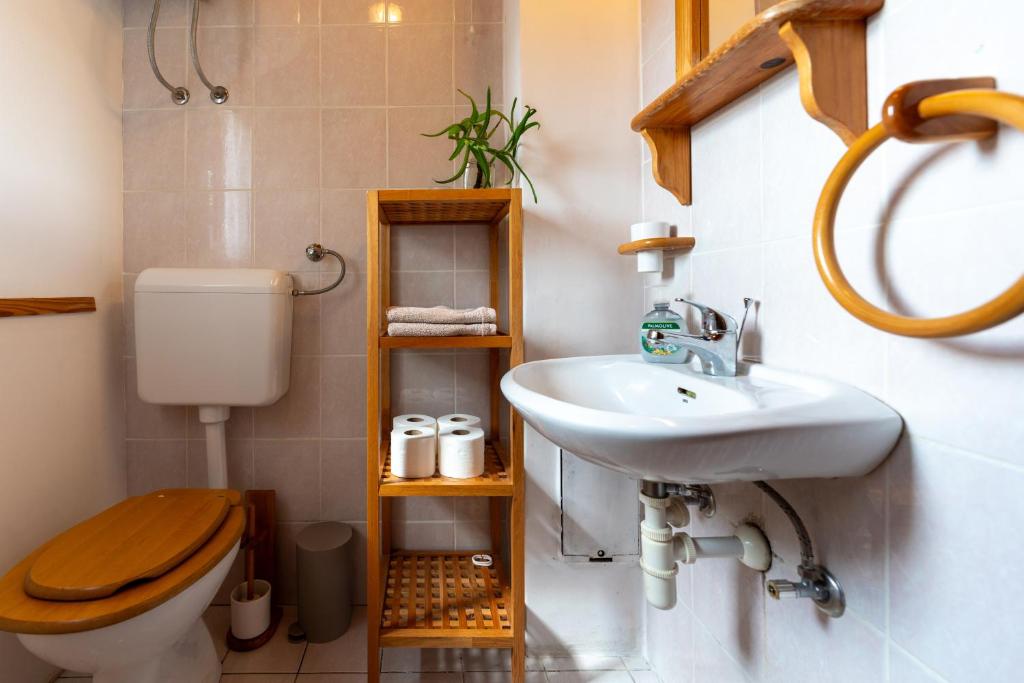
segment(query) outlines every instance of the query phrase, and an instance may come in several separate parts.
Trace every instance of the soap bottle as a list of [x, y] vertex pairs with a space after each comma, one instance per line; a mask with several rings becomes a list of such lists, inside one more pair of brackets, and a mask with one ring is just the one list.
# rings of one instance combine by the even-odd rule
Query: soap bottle
[[669, 308], [669, 301], [655, 301], [654, 309], [643, 318], [640, 331], [640, 343], [641, 355], [644, 360], [651, 363], [663, 363], [680, 364], [687, 361], [689, 354], [680, 345], [678, 340], [670, 337], [660, 340], [652, 340], [647, 337], [650, 330], [658, 330], [667, 333], [682, 333], [683, 317]]

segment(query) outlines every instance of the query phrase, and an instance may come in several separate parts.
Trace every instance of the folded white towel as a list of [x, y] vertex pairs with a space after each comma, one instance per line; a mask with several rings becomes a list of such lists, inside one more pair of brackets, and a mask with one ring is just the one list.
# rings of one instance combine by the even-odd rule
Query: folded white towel
[[426, 337], [431, 336], [443, 337], [460, 336], [491, 336], [497, 333], [496, 325], [491, 323], [475, 324], [453, 324], [415, 323], [388, 323], [388, 335], [393, 337], [406, 336]]
[[493, 308], [481, 307], [473, 309], [452, 309], [444, 306], [430, 307], [409, 307], [393, 306], [387, 310], [387, 322], [392, 323], [419, 323], [442, 324], [479, 324], [496, 323], [496, 313]]

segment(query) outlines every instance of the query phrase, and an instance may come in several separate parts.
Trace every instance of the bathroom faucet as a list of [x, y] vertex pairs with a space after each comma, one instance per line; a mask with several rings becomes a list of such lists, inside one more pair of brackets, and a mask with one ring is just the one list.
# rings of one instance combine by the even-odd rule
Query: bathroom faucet
[[647, 336], [651, 341], [660, 341], [666, 339], [678, 339], [682, 347], [696, 355], [700, 361], [703, 373], [712, 376], [735, 376], [739, 342], [748, 312], [753, 300], [749, 298], [744, 299], [745, 308], [742, 322], [738, 324], [735, 319], [708, 306], [676, 297], [675, 301], [687, 304], [699, 310], [701, 314], [701, 330], [699, 334], [691, 334], [668, 332], [653, 329], [648, 331]]

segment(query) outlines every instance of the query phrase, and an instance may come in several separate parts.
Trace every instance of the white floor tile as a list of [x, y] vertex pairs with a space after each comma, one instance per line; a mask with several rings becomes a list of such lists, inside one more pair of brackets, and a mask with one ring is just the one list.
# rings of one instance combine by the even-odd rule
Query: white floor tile
[[549, 683], [633, 683], [633, 680], [628, 672], [624, 671], [548, 671], [546, 675]]
[[631, 670], [630, 673], [634, 683], [661, 683], [660, 679], [654, 671], [646, 670]]
[[318, 673], [316, 674], [299, 674], [296, 679], [296, 683], [366, 683], [368, 676], [364, 673]]
[[426, 672], [424, 673], [385, 673], [381, 675], [380, 683], [462, 683], [462, 673], [448, 673]]
[[[463, 679], [464, 683], [512, 683], [512, 676], [511, 672], [500, 671], [492, 671], [488, 672], [466, 672]], [[526, 683], [547, 683], [547, 679], [545, 673], [541, 671], [528, 671], [526, 675]]]
[[573, 671], [598, 671], [625, 670], [626, 666], [621, 658], [608, 656], [594, 655], [574, 655], [566, 657], [553, 657], [545, 658], [544, 663], [545, 670], [562, 672]]
[[650, 665], [644, 657], [640, 656], [632, 656], [628, 657], [622, 657], [623, 661], [627, 669], [631, 671], [647, 671], [651, 669]]
[[295, 607], [285, 606], [282, 619], [271, 641], [259, 649], [251, 652], [228, 652], [223, 665], [223, 673], [297, 673], [306, 647], [305, 643], [292, 644], [287, 641], [288, 626], [296, 620]]
[[454, 649], [386, 648], [383, 653], [381, 671], [386, 672], [461, 672], [461, 662], [460, 651]]
[[221, 683], [293, 683], [294, 678], [294, 674], [225, 674], [220, 679]]
[[301, 673], [363, 673], [367, 672], [366, 607], [353, 608], [352, 622], [345, 634], [333, 641], [326, 643], [309, 643], [301, 667]]

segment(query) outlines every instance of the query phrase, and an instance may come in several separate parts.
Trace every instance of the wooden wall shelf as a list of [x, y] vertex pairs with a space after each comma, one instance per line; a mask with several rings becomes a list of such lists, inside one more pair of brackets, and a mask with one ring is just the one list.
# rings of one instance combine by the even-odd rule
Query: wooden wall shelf
[[653, 238], [642, 239], [622, 244], [617, 248], [619, 255], [633, 255], [643, 251], [651, 251], [655, 250], [668, 251], [688, 251], [694, 248], [695, 244], [695, 238], [688, 236], [681, 237]]
[[[653, 173], [657, 182], [673, 193], [682, 204], [691, 204], [690, 129], [795, 62], [799, 71], [801, 100], [809, 115], [830, 127], [848, 145], [867, 129], [866, 54], [865, 38], [866, 18], [880, 10], [885, 0], [782, 0], [751, 19], [724, 43], [687, 70], [687, 56], [680, 60], [683, 71], [676, 82], [635, 116], [630, 127], [643, 135], [651, 148]], [[701, 27], [694, 24], [691, 9], [694, 0], [677, 0], [677, 10], [687, 16], [677, 19], [677, 34], [692, 38], [683, 47], [691, 55], [701, 56], [702, 51], [691, 46], [700, 44]], [[697, 20], [707, 21], [706, 15]]]
[[95, 301], [93, 297], [55, 297], [51, 298], [0, 298], [0, 317], [9, 317], [92, 312], [96, 311]]
[[[480, 647], [512, 649], [512, 683], [525, 683], [525, 481], [522, 418], [502, 401], [499, 384], [505, 362], [510, 368], [524, 362], [522, 295], [522, 198], [520, 188], [476, 190], [376, 190], [367, 192], [367, 523], [368, 683], [379, 683], [380, 647], [450, 648], [455, 647]], [[390, 468], [389, 437], [392, 423], [391, 360], [395, 349], [486, 349], [489, 357], [489, 416], [484, 475], [469, 479], [451, 479], [439, 475], [418, 479], [395, 478]], [[392, 301], [391, 272], [391, 228], [396, 225], [478, 224], [489, 233], [489, 304], [508, 325], [499, 335], [463, 337], [388, 337], [386, 312]], [[479, 550], [495, 558], [492, 570], [473, 566], [470, 553], [392, 548], [392, 502], [399, 496], [473, 496], [489, 498], [490, 547]]]

